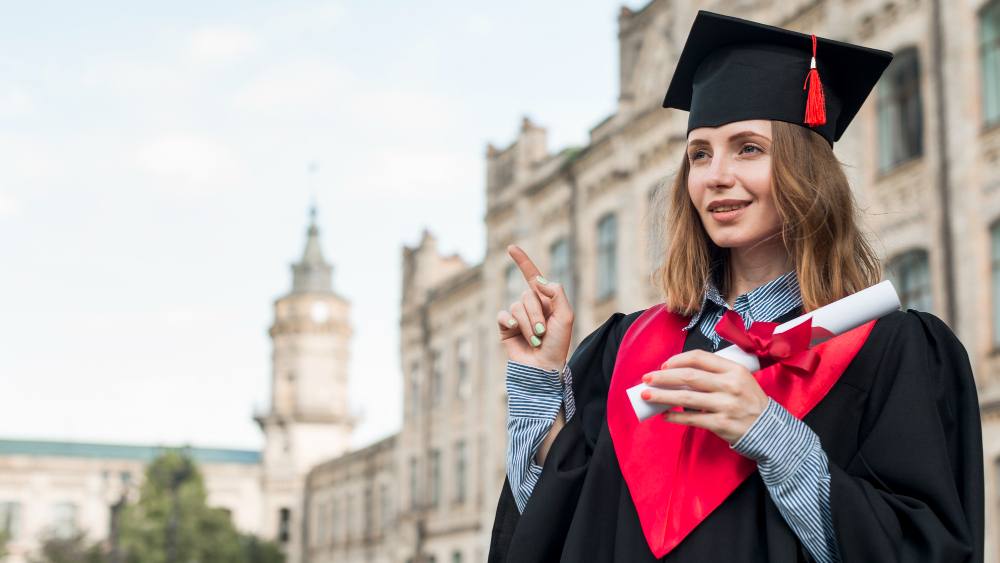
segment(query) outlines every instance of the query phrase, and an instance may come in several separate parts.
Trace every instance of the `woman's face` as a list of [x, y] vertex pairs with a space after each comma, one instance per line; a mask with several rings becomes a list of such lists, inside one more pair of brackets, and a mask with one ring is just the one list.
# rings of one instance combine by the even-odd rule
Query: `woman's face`
[[781, 220], [773, 201], [771, 183], [771, 165], [772, 129], [770, 120], [750, 120], [731, 123], [717, 127], [705, 127], [694, 129], [688, 134], [687, 155], [690, 166], [688, 178], [688, 193], [708, 234], [717, 246], [727, 248], [739, 248], [751, 246], [781, 231]]

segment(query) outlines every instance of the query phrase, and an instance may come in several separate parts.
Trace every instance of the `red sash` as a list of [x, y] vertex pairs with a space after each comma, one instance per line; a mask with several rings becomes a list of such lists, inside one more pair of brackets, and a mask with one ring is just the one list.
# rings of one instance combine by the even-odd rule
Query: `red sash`
[[[657, 415], [639, 424], [625, 390], [640, 383], [644, 374], [658, 370], [663, 362], [682, 351], [686, 333], [683, 329], [689, 319], [668, 311], [662, 303], [647, 310], [634, 321], [625, 334], [619, 348], [608, 396], [607, 419], [619, 465], [637, 511], [644, 534], [653, 554], [659, 558], [672, 550], [740, 485], [756, 468], [756, 463], [732, 450], [728, 443], [706, 430], [667, 422]], [[764, 392], [800, 419], [812, 410], [826, 395], [865, 342], [875, 320], [813, 347], [821, 359], [812, 374], [795, 375], [775, 364], [754, 373]]]

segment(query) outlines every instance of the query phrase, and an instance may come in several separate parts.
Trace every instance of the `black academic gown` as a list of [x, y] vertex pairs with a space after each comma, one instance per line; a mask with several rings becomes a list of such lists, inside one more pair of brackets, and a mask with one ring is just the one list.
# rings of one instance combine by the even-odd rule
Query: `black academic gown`
[[[831, 390], [803, 420], [818, 434], [830, 463], [832, 520], [843, 562], [979, 562], [983, 561], [984, 515], [982, 439], [977, 394], [966, 351], [949, 328], [933, 315], [910, 310], [891, 314], [877, 321], [864, 345]], [[641, 311], [627, 315], [616, 313], [581, 343], [570, 360], [577, 412], [557, 436], [548, 453], [542, 473], [523, 514], [519, 514], [507, 481], [498, 502], [489, 555], [489, 563], [563, 562], [567, 563], [656, 562], [642, 533], [638, 517], [619, 468], [605, 416], [606, 398], [620, 341]], [[783, 519], [756, 471], [661, 561], [674, 562], [739, 562], [784, 563], [813, 560]], [[684, 349], [711, 349], [711, 343], [695, 328], [686, 337]], [[795, 317], [801, 311], [794, 311], [779, 321]]]

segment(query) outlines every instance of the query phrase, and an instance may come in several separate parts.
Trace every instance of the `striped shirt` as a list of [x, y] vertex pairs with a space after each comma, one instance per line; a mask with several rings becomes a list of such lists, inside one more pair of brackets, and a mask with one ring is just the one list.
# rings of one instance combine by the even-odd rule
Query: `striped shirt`
[[[827, 457], [816, 434], [804, 423], [793, 416], [777, 402], [769, 399], [767, 407], [744, 435], [731, 447], [737, 452], [756, 461], [761, 478], [784, 519], [806, 549], [820, 563], [841, 561], [834, 534], [830, 506], [830, 476]], [[507, 474], [518, 510], [523, 511], [543, 469], [534, 462], [535, 453], [549, 430], [561, 406], [565, 403], [566, 421], [576, 413], [572, 390], [572, 374], [567, 364], [561, 373], [507, 361], [508, 425]], [[789, 272], [736, 298], [732, 309], [742, 316], [747, 329], [754, 320], [770, 321], [802, 305], [798, 282], [794, 272]], [[708, 283], [700, 312], [694, 315], [684, 331], [696, 326], [718, 349], [721, 339], [714, 329], [728, 305], [714, 284]]]
[[517, 507], [522, 513], [543, 468], [534, 462], [535, 454], [554, 421], [561, 407], [565, 405], [565, 418], [568, 422], [575, 413], [575, 401], [572, 391], [570, 370], [568, 364], [560, 372], [553, 370], [544, 370], [508, 360], [506, 371], [506, 386], [508, 397], [508, 409], [507, 428], [509, 437], [507, 451], [507, 473]]

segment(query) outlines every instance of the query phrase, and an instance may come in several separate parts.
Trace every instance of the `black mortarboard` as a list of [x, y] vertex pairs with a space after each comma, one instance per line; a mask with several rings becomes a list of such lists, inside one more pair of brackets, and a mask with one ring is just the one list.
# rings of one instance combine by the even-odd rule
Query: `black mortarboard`
[[[664, 99], [663, 106], [689, 111], [688, 132], [695, 128], [709, 126], [713, 127], [740, 120], [765, 119], [785, 121], [811, 128], [833, 144], [842, 134], [891, 60], [891, 53], [809, 35], [706, 11], [698, 11]], [[811, 72], [811, 61], [814, 56], [817, 72]]]

